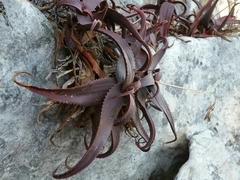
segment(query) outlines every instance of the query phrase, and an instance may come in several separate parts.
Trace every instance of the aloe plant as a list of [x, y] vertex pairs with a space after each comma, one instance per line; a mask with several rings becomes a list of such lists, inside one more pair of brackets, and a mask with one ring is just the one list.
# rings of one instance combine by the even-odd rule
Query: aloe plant
[[[116, 149], [119, 143], [120, 137], [120, 126], [135, 128], [138, 134], [137, 136], [133, 136], [136, 146], [143, 151], [149, 151], [150, 148], [155, 138], [155, 129], [154, 122], [148, 109], [149, 106], [163, 112], [166, 116], [172, 130], [174, 136], [173, 140], [166, 143], [174, 142], [177, 138], [173, 118], [166, 101], [160, 92], [160, 88], [158, 83], [162, 76], [160, 71], [157, 67], [169, 46], [166, 36], [171, 32], [196, 37], [207, 37], [217, 35], [223, 36], [222, 29], [225, 24], [235, 24], [240, 22], [236, 20], [230, 15], [217, 19], [212, 19], [212, 13], [218, 1], [209, 0], [203, 7], [195, 0], [193, 1], [199, 6], [199, 11], [194, 14], [187, 15], [187, 5], [181, 1], [177, 1], [171, 0], [167, 1], [159, 0], [156, 5], [151, 4], [147, 4], [140, 7], [136, 5], [128, 5], [124, 8], [120, 8], [126, 13], [119, 13], [119, 7], [111, 0], [111, 5], [105, 0], [62, 0], [60, 1], [53, 1], [54, 4], [50, 7], [54, 9], [56, 16], [55, 30], [57, 42], [55, 59], [54, 62], [56, 70], [59, 71], [64, 67], [71, 68], [58, 77], [68, 74], [69, 78], [65, 83], [66, 88], [45, 89], [41, 87], [30, 85], [17, 81], [17, 76], [21, 74], [32, 74], [25, 72], [19, 72], [14, 77], [14, 82], [23, 87], [33, 92], [49, 98], [57, 103], [75, 105], [69, 112], [69, 118], [80, 109], [83, 110], [77, 118], [81, 121], [88, 110], [91, 110], [92, 135], [90, 145], [85, 140], [86, 152], [76, 165], [63, 173], [57, 175], [57, 168], [53, 173], [53, 177], [59, 179], [66, 178], [74, 175], [86, 168], [95, 158], [104, 158], [112, 154]], [[58, 54], [61, 47], [65, 47], [69, 53], [72, 59], [64, 61], [65, 62], [58, 66]], [[111, 137], [111, 145], [106, 153], [101, 153], [101, 150], [109, 137]], [[174, 4], [179, 4], [183, 7], [183, 11], [178, 15]], [[162, 46], [153, 56], [149, 46], [153, 47]], [[148, 126], [149, 132], [146, 131], [141, 116], [146, 120]], [[65, 126], [66, 120], [59, 129], [59, 131]], [[45, 8], [41, 7], [40, 10], [47, 10], [50, 8]], [[237, 5], [236, 3], [232, 9]]]

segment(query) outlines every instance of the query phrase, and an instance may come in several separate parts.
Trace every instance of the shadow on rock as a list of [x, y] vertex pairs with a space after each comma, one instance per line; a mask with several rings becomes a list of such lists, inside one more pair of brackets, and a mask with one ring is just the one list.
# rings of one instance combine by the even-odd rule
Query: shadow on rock
[[186, 139], [183, 141], [175, 147], [173, 148], [166, 148], [164, 151], [165, 157], [162, 161], [166, 161], [166, 166], [163, 167], [162, 164], [159, 163], [159, 165], [152, 173], [148, 180], [173, 180], [178, 173], [183, 164], [188, 160], [189, 156], [189, 141]]

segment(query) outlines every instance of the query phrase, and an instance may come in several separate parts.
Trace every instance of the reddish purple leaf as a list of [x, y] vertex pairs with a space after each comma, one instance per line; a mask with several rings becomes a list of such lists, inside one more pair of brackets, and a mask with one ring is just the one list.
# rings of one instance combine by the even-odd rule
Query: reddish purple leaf
[[122, 92], [120, 91], [122, 84], [120, 83], [112, 87], [107, 94], [104, 100], [102, 108], [101, 116], [98, 128], [94, 139], [84, 155], [79, 161], [76, 165], [69, 170], [65, 172], [60, 174], [56, 174], [57, 168], [53, 173], [53, 177], [57, 179], [67, 178], [76, 174], [81, 171], [85, 168], [98, 156], [100, 152], [107, 140], [112, 130], [112, 128], [114, 124], [115, 119], [125, 102], [125, 98], [124, 97], [118, 98], [112, 98]]
[[[90, 106], [94, 105], [101, 104], [109, 89], [116, 83], [116, 79], [112, 78], [108, 78], [96, 80], [89, 83], [78, 86], [72, 88], [62, 89], [47, 89], [35, 86], [33, 86], [21, 83], [16, 80], [17, 75], [21, 73], [17, 73], [14, 78], [14, 82], [23, 87], [24, 87], [33, 92], [61, 103], [74, 104], [78, 104], [84, 106]], [[24, 73], [31, 75], [29, 73], [23, 72]]]

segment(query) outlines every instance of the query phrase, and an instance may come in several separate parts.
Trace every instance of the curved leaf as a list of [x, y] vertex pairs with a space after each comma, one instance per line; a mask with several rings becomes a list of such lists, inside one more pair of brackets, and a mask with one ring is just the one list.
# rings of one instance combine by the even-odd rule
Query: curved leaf
[[234, 5], [231, 9], [229, 13], [229, 14], [221, 24], [221, 26], [220, 24], [217, 28], [217, 30], [219, 30], [224, 27], [225, 24], [240, 24], [240, 20], [236, 20], [234, 22], [230, 17], [234, 10], [235, 6], [236, 6], [240, 4], [240, 2], [235, 4]]
[[155, 92], [157, 91], [156, 88], [157, 87], [152, 86], [154, 87], [150, 87], [151, 91], [152, 92], [157, 95], [155, 97], [151, 99], [152, 104], [151, 105], [158, 110], [163, 111], [168, 120], [169, 123], [171, 128], [174, 135], [174, 139], [171, 141], [165, 143], [170, 143], [175, 141], [177, 140], [177, 136], [176, 132], [173, 118], [171, 112], [167, 103], [164, 98], [160, 92], [156, 94]]
[[212, 6], [210, 3], [209, 5], [203, 13], [199, 20], [199, 25], [201, 25], [205, 28], [209, 28], [209, 23], [212, 16], [212, 14], [215, 8], [218, 1], [219, 0], [215, 0], [215, 1]]
[[144, 41], [140, 35], [135, 29], [131, 23], [130, 23], [126, 17], [114, 10], [110, 8], [109, 8], [107, 12], [106, 16], [114, 22], [128, 29], [132, 34], [146, 49], [148, 53], [148, 57], [146, 62], [144, 66], [137, 70], [139, 71], [143, 71], [143, 72], [147, 71], [151, 64], [152, 58], [152, 54], [149, 47], [145, 41]]
[[70, 104], [76, 104], [84, 106], [89, 106], [96, 105], [102, 103], [102, 102], [108, 91], [116, 82], [116, 79], [112, 78], [108, 78], [96, 80], [92, 81], [92, 82], [71, 88], [63, 89], [47, 89], [39, 87], [21, 83], [16, 80], [16, 78], [19, 74], [23, 73], [32, 75], [26, 72], [18, 72], [14, 77], [14, 82], [18, 84], [20, 86], [24, 87], [33, 92], [43, 96], [49, 98], [58, 102]]
[[98, 7], [99, 7], [101, 2], [103, 2], [103, 0], [63, 0], [59, 2], [56, 5], [56, 10], [61, 6], [70, 6], [76, 8], [79, 12], [83, 13], [83, 10], [93, 11]]
[[[133, 61], [134, 57], [132, 51], [124, 39], [123, 39], [117, 34], [111, 31], [101, 28], [100, 27], [97, 31], [102, 33], [108, 36], [109, 37], [118, 45], [123, 56], [123, 59], [120, 58], [118, 61], [118, 66], [125, 67], [124, 70], [125, 72], [122, 71], [122, 69], [117, 68], [116, 74], [117, 80], [122, 79], [117, 77], [122, 77], [123, 76], [118, 74], [126, 73], [125, 74], [124, 85], [123, 89], [124, 89], [130, 85], [133, 81], [135, 73], [134, 74], [135, 65]], [[124, 60], [123, 62], [120, 60]], [[121, 82], [120, 80], [119, 84]]]
[[160, 21], [160, 24], [164, 22], [165, 21], [167, 21], [167, 23], [160, 27], [160, 33], [162, 37], [166, 37], [167, 34], [169, 30], [170, 22], [171, 24], [172, 15], [174, 11], [175, 7], [173, 3], [165, 2], [161, 5], [160, 9], [160, 13], [159, 17]]
[[148, 111], [145, 102], [146, 104], [146, 99], [148, 99], [148, 95], [149, 95], [146, 89], [147, 88], [141, 88], [137, 93], [137, 99], [139, 103], [140, 108], [143, 113], [144, 116], [148, 124], [150, 132], [150, 135], [148, 140], [144, 146], [140, 146], [139, 142], [137, 141], [136, 140], [136, 144], [140, 150], [144, 151], [148, 151], [150, 148], [155, 138], [155, 132], [156, 134], [154, 123], [152, 120], [151, 116]]
[[166, 51], [168, 47], [168, 41], [166, 37], [161, 37], [163, 43], [163, 47], [162, 47], [157, 51], [158, 52], [154, 54], [152, 63], [149, 69], [152, 70], [154, 70], [157, 66], [159, 62], [160, 62]]
[[53, 173], [53, 177], [57, 179], [67, 178], [74, 175], [79, 172], [83, 170], [85, 168], [97, 157], [107, 140], [111, 132], [116, 118], [123, 105], [125, 104], [125, 99], [124, 97], [118, 98], [112, 98], [121, 92], [121, 88], [122, 84], [118, 83], [110, 89], [105, 98], [103, 103], [100, 121], [99, 124], [95, 137], [87, 151], [77, 164], [69, 170], [65, 172], [60, 174], [56, 174], [57, 168]]
[[97, 158], [105, 158], [111, 155], [115, 151], [119, 144], [120, 138], [120, 133], [121, 131], [120, 126], [114, 126], [112, 127], [111, 136], [111, 145], [109, 149], [105, 153], [101, 154], [98, 155]]

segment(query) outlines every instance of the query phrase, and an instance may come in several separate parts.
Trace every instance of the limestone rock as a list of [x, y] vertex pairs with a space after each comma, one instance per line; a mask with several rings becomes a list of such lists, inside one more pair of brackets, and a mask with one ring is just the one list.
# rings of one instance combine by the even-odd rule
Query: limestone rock
[[[213, 102], [213, 96], [175, 89], [170, 87], [162, 87], [162, 93], [166, 99], [174, 115], [179, 139], [182, 137], [190, 140], [189, 159], [185, 165], [181, 169], [176, 179], [189, 179], [189, 177], [194, 177], [191, 179], [240, 179], [239, 171], [240, 163], [240, 153], [239, 149], [240, 145], [239, 137], [240, 127], [239, 121], [240, 113], [240, 77], [238, 73], [240, 70], [239, 62], [240, 48], [239, 37], [229, 37], [232, 42], [228, 42], [218, 38], [197, 39], [186, 37], [182, 38], [186, 41], [191, 40], [189, 43], [185, 43], [172, 37], [168, 39], [173, 46], [168, 49], [159, 66], [163, 73], [162, 83], [163, 82], [188, 88], [213, 92], [217, 98], [216, 104], [210, 123], [203, 120], [206, 113], [205, 109]], [[168, 133], [164, 131], [162, 133], [166, 135]]]
[[53, 30], [52, 26], [44, 16], [26, 0], [17, 0], [9, 1], [5, 0], [0, 2], [0, 67], [1, 71], [0, 78], [0, 137], [0, 179], [29, 179], [31, 173], [36, 170], [41, 163], [38, 151], [42, 148], [37, 145], [44, 136], [44, 131], [38, 132], [38, 126], [34, 127], [36, 123], [34, 121], [38, 109], [30, 104], [42, 102], [43, 98], [38, 97], [16, 85], [13, 81], [14, 74], [19, 71], [26, 71], [33, 74], [35, 78], [25, 75], [18, 78], [19, 81], [24, 81], [29, 83], [38, 84], [44, 83], [46, 87], [52, 86], [52, 82], [48, 82], [44, 79], [52, 68], [53, 57], [55, 49], [55, 43]]
[[221, 180], [234, 179], [239, 180], [240, 178], [239, 174], [240, 170], [239, 161], [238, 163], [238, 158], [234, 152], [223, 142], [221, 138], [216, 135], [217, 134], [216, 130], [211, 131], [207, 130], [194, 135], [190, 139], [190, 156], [188, 161], [181, 167], [180, 171], [175, 179], [176, 180], [188, 180], [190, 179], [195, 180], [199, 179], [216, 180]]

